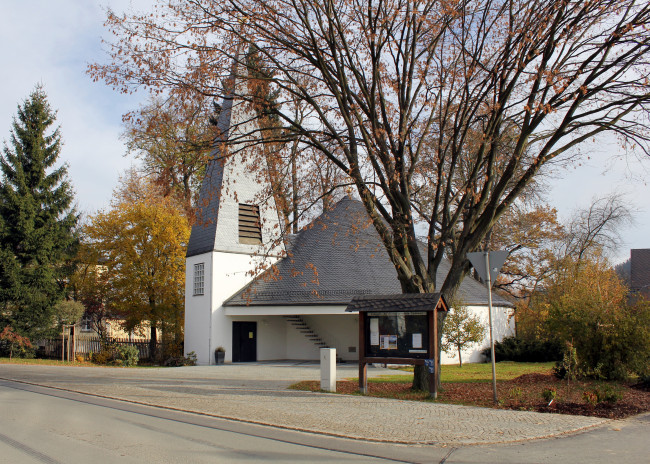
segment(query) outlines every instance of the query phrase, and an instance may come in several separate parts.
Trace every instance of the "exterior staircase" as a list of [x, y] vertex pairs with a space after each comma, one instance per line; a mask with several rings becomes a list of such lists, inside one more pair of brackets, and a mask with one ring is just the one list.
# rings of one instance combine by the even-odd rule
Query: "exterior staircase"
[[314, 332], [304, 320], [301, 316], [297, 315], [285, 315], [284, 318], [288, 322], [303, 334], [307, 339], [311, 341], [319, 348], [327, 348], [330, 346], [321, 339], [319, 335]]

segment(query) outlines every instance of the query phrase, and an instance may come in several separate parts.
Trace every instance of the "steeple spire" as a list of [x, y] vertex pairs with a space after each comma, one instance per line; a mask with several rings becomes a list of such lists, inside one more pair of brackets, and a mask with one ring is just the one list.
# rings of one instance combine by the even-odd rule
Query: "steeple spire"
[[[247, 71], [244, 65], [245, 55], [240, 51], [233, 63], [233, 70], [226, 84], [226, 92], [217, 123], [218, 134], [206, 170], [196, 210], [196, 222], [192, 229], [187, 251], [189, 257], [213, 251], [255, 253], [262, 251], [259, 246], [270, 245], [280, 233], [280, 224], [274, 198], [270, 193], [270, 184], [267, 173], [259, 173], [259, 167], [267, 164], [251, 139], [258, 137], [257, 121], [254, 110], [246, 99]], [[241, 234], [255, 227], [259, 228], [260, 241], [252, 241], [249, 236], [242, 239]]]

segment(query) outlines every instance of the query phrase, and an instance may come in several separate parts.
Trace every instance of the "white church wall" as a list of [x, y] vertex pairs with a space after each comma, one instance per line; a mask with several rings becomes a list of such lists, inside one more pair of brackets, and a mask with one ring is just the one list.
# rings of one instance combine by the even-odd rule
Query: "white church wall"
[[[337, 349], [337, 357], [350, 361], [358, 361], [358, 315], [338, 312], [345, 307], [309, 306], [288, 306], [266, 307], [249, 306], [220, 308], [216, 315], [220, 324], [228, 327], [227, 332], [221, 336], [228, 339], [221, 345], [227, 348], [227, 360], [231, 360], [228, 354], [232, 345], [232, 321], [258, 321], [258, 360], [318, 360], [320, 349], [299, 330], [284, 319], [282, 315], [299, 314], [310, 328], [326, 342]], [[484, 362], [481, 351], [489, 346], [488, 315], [486, 306], [468, 306], [470, 314], [478, 316], [487, 330], [483, 341], [462, 351], [463, 362]], [[505, 336], [514, 335], [514, 321], [511, 315], [513, 309], [502, 307], [494, 307], [494, 330], [495, 340], [500, 340]], [[441, 352], [442, 364], [458, 364], [458, 353], [454, 351], [450, 353]], [[350, 352], [350, 347], [354, 348], [355, 352]]]
[[[307, 323], [324, 341], [337, 350], [337, 357], [349, 361], [358, 361], [358, 340], [359, 336], [358, 327], [358, 314], [349, 314], [323, 316], [319, 315], [302, 316]], [[355, 351], [350, 351], [351, 346]]]
[[263, 258], [239, 253], [213, 252], [212, 309], [212, 324], [210, 350], [210, 364], [214, 363], [213, 351], [220, 346], [226, 348], [225, 361], [232, 362], [232, 324], [233, 318], [227, 316], [223, 306], [223, 302], [247, 284], [252, 277], [251, 270], [257, 268]]
[[[185, 309], [184, 348], [185, 355], [193, 351], [197, 356], [197, 362], [202, 365], [209, 364], [210, 360], [209, 356], [211, 332], [210, 328], [212, 316], [211, 305], [212, 296], [211, 291], [212, 287], [210, 284], [212, 276], [212, 253], [208, 253], [186, 258], [185, 301]], [[204, 295], [194, 295], [194, 264], [204, 263]]]
[[[225, 311], [222, 305], [225, 300], [248, 283], [251, 278], [250, 270], [258, 267], [262, 258], [238, 253], [213, 252], [187, 258], [186, 263], [185, 322], [185, 354], [194, 351], [197, 355], [197, 363], [201, 365], [214, 364], [214, 350], [221, 345], [226, 349], [225, 361], [232, 361], [232, 318], [226, 316]], [[204, 276], [205, 282], [203, 295], [193, 295], [194, 275], [194, 265], [198, 263], [204, 263]]]
[[[286, 351], [283, 359], [298, 360], [318, 360], [320, 355], [319, 348], [310, 340], [305, 337], [305, 334], [301, 333], [300, 330], [295, 327], [288, 322], [286, 322]], [[306, 321], [305, 315], [303, 318]]]
[[[481, 353], [483, 349], [490, 347], [489, 324], [488, 306], [467, 306], [469, 315], [478, 317], [485, 328], [485, 336], [481, 343], [472, 345], [461, 351], [462, 361], [472, 363], [486, 361]], [[511, 336], [515, 334], [515, 323], [512, 314], [512, 309], [507, 307], [493, 307], [493, 333], [495, 341], [499, 341], [507, 336]], [[451, 349], [450, 352], [441, 352], [441, 365], [458, 364], [459, 360], [457, 350]]]

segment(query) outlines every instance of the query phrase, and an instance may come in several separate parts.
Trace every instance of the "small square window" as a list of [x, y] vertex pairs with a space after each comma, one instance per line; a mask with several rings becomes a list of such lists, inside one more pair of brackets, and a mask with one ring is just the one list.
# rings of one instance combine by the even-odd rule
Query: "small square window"
[[193, 296], [204, 295], [204, 263], [199, 263], [194, 265]]

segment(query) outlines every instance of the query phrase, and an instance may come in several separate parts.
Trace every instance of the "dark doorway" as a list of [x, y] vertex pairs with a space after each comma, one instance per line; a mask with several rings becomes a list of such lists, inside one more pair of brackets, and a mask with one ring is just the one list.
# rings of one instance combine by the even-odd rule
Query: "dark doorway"
[[257, 334], [257, 323], [253, 322], [233, 321], [233, 353], [232, 362], [253, 362], [257, 361]]

